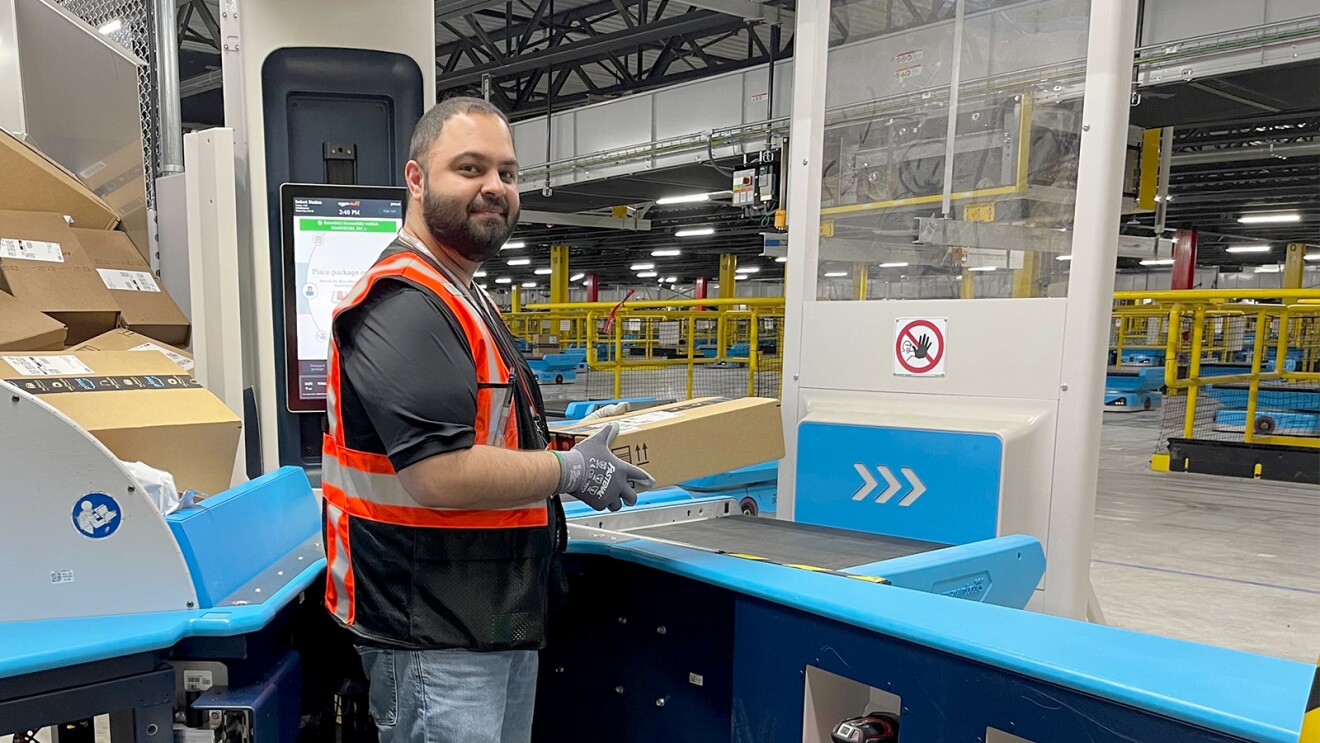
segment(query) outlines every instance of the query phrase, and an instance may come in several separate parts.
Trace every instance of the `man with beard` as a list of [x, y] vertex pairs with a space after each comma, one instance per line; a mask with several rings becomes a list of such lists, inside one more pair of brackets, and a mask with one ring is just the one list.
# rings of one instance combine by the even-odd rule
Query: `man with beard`
[[403, 230], [334, 312], [327, 382], [329, 425], [324, 441], [323, 504], [327, 569], [326, 608], [354, 634], [370, 684], [369, 705], [383, 741], [506, 743], [529, 740], [537, 672], [537, 650], [544, 645], [546, 613], [562, 583], [557, 561], [567, 539], [558, 493], [573, 496], [600, 510], [635, 504], [635, 488], [654, 484], [649, 475], [609, 452], [617, 423], [565, 453], [550, 452], [539, 389], [488, 295], [471, 281], [479, 266], [498, 252], [518, 220], [517, 163], [508, 122], [499, 110], [477, 98], [452, 98], [428, 110], [416, 128], [404, 174], [410, 193]]

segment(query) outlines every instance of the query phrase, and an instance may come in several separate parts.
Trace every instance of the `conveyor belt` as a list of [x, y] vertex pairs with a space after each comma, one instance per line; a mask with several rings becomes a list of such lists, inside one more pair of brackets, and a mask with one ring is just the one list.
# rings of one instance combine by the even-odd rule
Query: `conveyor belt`
[[856, 532], [759, 517], [728, 516], [704, 520], [643, 528], [630, 532], [640, 537], [649, 537], [687, 544], [703, 549], [748, 554], [783, 564], [802, 564], [836, 570], [944, 548], [944, 544]]

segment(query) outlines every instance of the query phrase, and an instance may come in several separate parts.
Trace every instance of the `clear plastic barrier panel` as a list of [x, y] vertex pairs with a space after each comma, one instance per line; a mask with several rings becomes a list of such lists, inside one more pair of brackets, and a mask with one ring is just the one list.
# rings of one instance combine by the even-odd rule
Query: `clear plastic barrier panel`
[[[817, 295], [821, 300], [988, 298], [1064, 296], [1067, 290], [1081, 125], [1082, 94], [1090, 10], [1089, 0], [833, 0], [831, 47], [828, 60]], [[1128, 151], [1134, 168], [1139, 153]]]

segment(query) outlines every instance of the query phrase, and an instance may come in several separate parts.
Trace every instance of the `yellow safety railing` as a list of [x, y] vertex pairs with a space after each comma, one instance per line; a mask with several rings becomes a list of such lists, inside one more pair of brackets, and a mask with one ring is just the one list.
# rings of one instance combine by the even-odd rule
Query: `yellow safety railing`
[[[1165, 391], [1176, 404], [1165, 408], [1165, 433], [1186, 438], [1237, 439], [1236, 414], [1242, 413], [1241, 441], [1260, 444], [1280, 444], [1320, 448], [1320, 317], [1320, 289], [1289, 290], [1201, 290], [1116, 293], [1110, 346], [1119, 365], [1145, 350], [1154, 364], [1163, 353]], [[1242, 385], [1246, 385], [1245, 410], [1238, 409]]]
[[504, 318], [512, 333], [528, 347], [543, 352], [575, 347], [586, 349], [587, 398], [647, 396], [680, 399], [717, 395], [729, 397], [779, 395], [784, 308], [783, 298], [743, 298], [606, 303], [534, 304], [517, 313], [506, 313]]

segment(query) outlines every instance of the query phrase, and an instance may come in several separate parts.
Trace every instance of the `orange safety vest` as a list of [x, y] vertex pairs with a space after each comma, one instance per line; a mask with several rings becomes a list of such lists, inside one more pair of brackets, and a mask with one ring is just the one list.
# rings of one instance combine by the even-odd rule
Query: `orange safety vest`
[[515, 376], [502, 357], [491, 328], [457, 283], [415, 252], [404, 250], [385, 254], [360, 280], [334, 312], [327, 375], [328, 432], [323, 438], [323, 513], [327, 562], [325, 606], [342, 624], [369, 641], [404, 647], [490, 650], [539, 648], [543, 643], [552, 538], [547, 504], [492, 510], [472, 510], [421, 506], [407, 494], [387, 455], [350, 448], [345, 425], [358, 425], [345, 420], [341, 404], [341, 373], [338, 332], [340, 319], [358, 307], [382, 281], [401, 281], [440, 299], [464, 331], [477, 376], [476, 444], [519, 449], [518, 417], [513, 413]]

